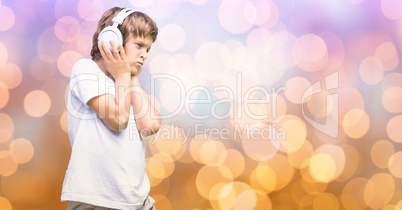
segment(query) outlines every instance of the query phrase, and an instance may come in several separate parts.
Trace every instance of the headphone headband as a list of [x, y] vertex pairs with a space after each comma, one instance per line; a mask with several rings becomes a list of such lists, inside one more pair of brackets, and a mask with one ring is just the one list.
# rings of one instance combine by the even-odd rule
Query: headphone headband
[[119, 14], [112, 19], [113, 23], [113, 26], [117, 27], [117, 26], [122, 24], [125, 19], [126, 18], [131, 14], [135, 12], [135, 10], [130, 8], [126, 8], [122, 10], [118, 13]]
[[118, 25], [121, 25], [125, 19], [126, 18], [131, 14], [135, 12], [135, 9], [125, 8], [120, 11], [112, 20], [114, 25], [105, 27], [100, 33], [98, 37], [98, 45], [99, 45], [104, 42], [105, 42], [108, 48], [111, 49], [110, 42], [111, 41], [112, 41], [117, 45], [123, 45], [124, 43], [124, 38], [121, 32], [118, 28]]

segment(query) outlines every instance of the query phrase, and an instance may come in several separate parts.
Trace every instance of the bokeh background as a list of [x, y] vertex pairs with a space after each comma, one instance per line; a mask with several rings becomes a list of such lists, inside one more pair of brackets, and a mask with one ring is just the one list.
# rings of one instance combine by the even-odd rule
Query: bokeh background
[[[163, 115], [163, 124], [158, 135], [144, 141], [147, 148], [147, 171], [152, 187], [150, 194], [157, 200], [156, 208], [161, 210], [196, 209], [381, 209], [385, 210], [402, 209], [402, 77], [400, 60], [402, 51], [402, 0], [186, 0], [106, 1], [84, 0], [0, 0], [0, 210], [46, 210], [65, 209], [68, 203], [60, 203], [60, 193], [71, 150], [66, 129], [65, 91], [68, 85], [71, 68], [76, 60], [89, 57], [93, 32], [102, 13], [111, 6], [132, 7], [145, 12], [155, 20], [161, 30], [140, 76], [141, 83]], [[330, 121], [336, 124], [320, 130], [307, 118], [326, 126]]]

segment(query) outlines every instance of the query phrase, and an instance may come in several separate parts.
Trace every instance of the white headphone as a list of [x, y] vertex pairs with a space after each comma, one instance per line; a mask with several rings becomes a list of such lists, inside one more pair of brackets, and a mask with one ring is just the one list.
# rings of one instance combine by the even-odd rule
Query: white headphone
[[98, 37], [98, 45], [99, 45], [103, 42], [105, 42], [106, 46], [111, 50], [111, 48], [110, 41], [114, 41], [116, 47], [120, 45], [123, 45], [124, 38], [121, 32], [118, 28], [118, 25], [121, 25], [125, 19], [126, 18], [131, 14], [135, 12], [135, 10], [130, 8], [125, 8], [119, 12], [117, 16], [115, 16], [112, 20], [114, 25], [105, 27], [100, 33]]

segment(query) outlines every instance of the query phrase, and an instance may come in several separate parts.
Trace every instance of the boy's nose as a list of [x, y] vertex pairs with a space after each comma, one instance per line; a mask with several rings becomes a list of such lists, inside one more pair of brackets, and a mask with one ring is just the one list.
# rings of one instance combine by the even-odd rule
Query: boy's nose
[[141, 58], [144, 60], [146, 60], [147, 56], [147, 52], [145, 51], [146, 52], [142, 51], [140, 55], [140, 59]]

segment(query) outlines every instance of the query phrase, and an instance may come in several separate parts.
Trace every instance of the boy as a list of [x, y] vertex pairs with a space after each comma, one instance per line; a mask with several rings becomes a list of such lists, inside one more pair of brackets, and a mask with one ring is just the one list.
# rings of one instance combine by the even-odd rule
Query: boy
[[[160, 124], [160, 114], [150, 103], [146, 94], [139, 85], [138, 76], [152, 44], [156, 40], [158, 29], [154, 21], [146, 14], [136, 11], [115, 7], [108, 10], [102, 15], [93, 38], [93, 46], [91, 52], [92, 59], [83, 59], [78, 61], [73, 68], [70, 81], [68, 103], [68, 132], [72, 148], [71, 156], [63, 185], [61, 201], [70, 201], [68, 209], [72, 210], [91, 209], [101, 210], [112, 209], [154, 209], [154, 200], [148, 196], [150, 188], [150, 183], [145, 171], [145, 150], [140, 135], [147, 136], [158, 131]], [[121, 32], [123, 39], [123, 45], [119, 45], [112, 41], [98, 43], [98, 37], [104, 28], [113, 24]], [[113, 18], [127, 11], [131, 12], [118, 24]]]

